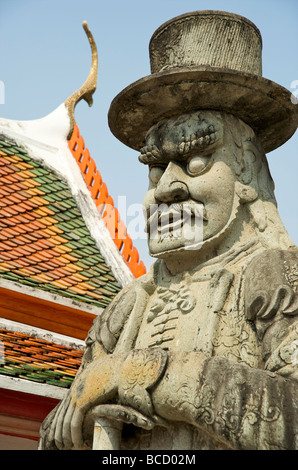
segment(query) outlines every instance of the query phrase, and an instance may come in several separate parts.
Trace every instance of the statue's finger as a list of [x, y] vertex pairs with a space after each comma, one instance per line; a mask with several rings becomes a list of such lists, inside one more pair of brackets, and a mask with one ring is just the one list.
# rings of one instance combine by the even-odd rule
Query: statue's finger
[[92, 414], [95, 418], [104, 417], [110, 418], [128, 424], [133, 424], [138, 427], [149, 430], [153, 428], [155, 424], [149, 417], [144, 415], [138, 411], [130, 407], [121, 405], [99, 405], [92, 410]]
[[71, 431], [71, 437], [73, 445], [75, 449], [81, 449], [83, 446], [83, 435], [82, 430], [84, 415], [80, 410], [80, 409], [76, 408], [73, 414], [71, 421], [70, 429]]
[[56, 446], [61, 450], [63, 449], [62, 429], [63, 427], [64, 421], [64, 417], [69, 405], [70, 400], [69, 396], [65, 401], [63, 400], [57, 419], [55, 427], [55, 434], [54, 438]]
[[65, 400], [61, 401], [57, 408], [57, 410], [54, 416], [54, 418], [50, 426], [50, 429], [48, 437], [49, 442], [54, 442], [55, 438], [55, 434], [57, 422], [62, 409], [65, 405]]
[[70, 403], [66, 412], [62, 429], [62, 440], [64, 448], [64, 449], [68, 450], [71, 449], [73, 444], [71, 434], [71, 422], [75, 409], [75, 407]]

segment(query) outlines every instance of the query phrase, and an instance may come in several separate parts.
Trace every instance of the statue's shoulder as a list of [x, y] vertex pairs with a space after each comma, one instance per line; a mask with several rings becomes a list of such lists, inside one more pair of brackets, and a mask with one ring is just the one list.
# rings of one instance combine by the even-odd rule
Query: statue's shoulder
[[265, 250], [254, 256], [245, 269], [245, 276], [248, 282], [250, 278], [254, 285], [265, 284], [268, 288], [272, 282], [274, 286], [281, 281], [286, 284], [291, 283], [296, 279], [297, 282], [298, 260], [298, 248], [286, 250], [275, 249]]
[[135, 305], [139, 293], [144, 290], [148, 284], [152, 283], [152, 273], [150, 272], [134, 280], [123, 288], [114, 298], [101, 314], [96, 317], [86, 339], [86, 344], [91, 345], [96, 342], [100, 342], [106, 352], [112, 352], [123, 329]]
[[281, 308], [291, 314], [298, 292], [298, 248], [294, 249], [285, 250], [275, 249], [265, 250], [254, 257], [247, 266], [244, 273], [246, 314], [248, 318], [253, 319], [266, 316], [269, 319], [268, 315], [275, 314]]

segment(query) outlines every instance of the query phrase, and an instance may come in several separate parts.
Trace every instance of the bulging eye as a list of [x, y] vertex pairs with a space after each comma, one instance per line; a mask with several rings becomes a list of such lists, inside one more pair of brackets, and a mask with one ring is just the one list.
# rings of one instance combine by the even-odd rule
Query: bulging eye
[[149, 169], [149, 177], [151, 181], [154, 185], [157, 185], [165, 170], [165, 168], [160, 166], [154, 166]]
[[210, 161], [209, 157], [200, 156], [196, 156], [189, 160], [189, 161], [187, 165], [187, 171], [189, 175], [194, 176], [195, 176], [201, 173], [207, 166]]

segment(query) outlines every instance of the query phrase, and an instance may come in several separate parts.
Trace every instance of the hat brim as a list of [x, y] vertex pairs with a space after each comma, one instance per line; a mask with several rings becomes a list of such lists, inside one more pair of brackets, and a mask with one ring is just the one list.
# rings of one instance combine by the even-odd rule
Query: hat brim
[[253, 128], [261, 143], [266, 153], [276, 149], [288, 140], [296, 132], [298, 121], [298, 104], [294, 105], [295, 99], [289, 90], [263, 77], [215, 68], [197, 67], [191, 67], [156, 73], [140, 79], [127, 87], [115, 97], [111, 104], [108, 116], [109, 125], [112, 132], [122, 143], [138, 151], [145, 143], [146, 134], [153, 125], [162, 120], [176, 115], [203, 109], [222, 111], [235, 115]]

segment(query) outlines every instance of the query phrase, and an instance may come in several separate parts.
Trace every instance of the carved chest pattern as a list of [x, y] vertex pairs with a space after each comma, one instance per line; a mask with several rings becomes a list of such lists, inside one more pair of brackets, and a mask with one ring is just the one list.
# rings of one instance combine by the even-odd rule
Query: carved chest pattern
[[149, 347], [160, 346], [166, 342], [172, 341], [175, 336], [175, 331], [180, 314], [185, 315], [192, 311], [196, 304], [196, 300], [186, 285], [181, 288], [177, 287], [178, 288], [171, 288], [157, 287], [157, 298], [151, 307], [147, 317], [147, 323], [151, 324], [152, 331], [151, 334], [152, 341], [149, 345]]

